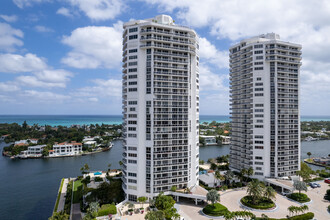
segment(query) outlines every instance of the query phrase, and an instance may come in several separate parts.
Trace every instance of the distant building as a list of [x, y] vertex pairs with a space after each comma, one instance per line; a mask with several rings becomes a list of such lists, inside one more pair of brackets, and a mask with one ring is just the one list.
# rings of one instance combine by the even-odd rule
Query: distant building
[[[42, 156], [43, 148], [47, 146], [45, 145], [38, 145], [36, 146], [29, 146], [27, 150], [23, 151], [21, 151], [21, 152], [18, 156], [18, 157], [23, 158], [33, 158], [40, 157]], [[19, 145], [24, 145], [24, 143], [20, 143]]]
[[204, 185], [210, 187], [214, 187], [219, 186], [221, 185], [221, 181], [217, 179], [216, 180], [215, 173], [213, 172], [205, 172], [207, 173], [200, 174], [199, 179], [200, 182]]
[[231, 133], [230, 168], [239, 172], [243, 168], [247, 169], [251, 167], [254, 169], [254, 178], [262, 179], [266, 177], [283, 177], [295, 175], [296, 171], [300, 170], [300, 123], [299, 100], [299, 75], [301, 63], [302, 45], [281, 41], [279, 35], [274, 33], [270, 33], [243, 40], [229, 48], [230, 52], [231, 118]]
[[205, 144], [206, 146], [213, 145], [217, 145], [216, 138], [216, 136], [207, 136], [201, 135], [199, 136], [205, 140]]
[[222, 135], [220, 136], [222, 140], [222, 144], [224, 145], [228, 145], [231, 144], [231, 137], [229, 136], [224, 136]]
[[37, 144], [38, 143], [38, 139], [25, 139], [27, 140], [23, 140], [15, 141], [14, 145], [25, 144], [26, 145], [33, 144]]
[[55, 151], [50, 151], [49, 154], [50, 157], [70, 156], [78, 155], [82, 153], [82, 143], [78, 143], [73, 141], [70, 143], [68, 143], [66, 142], [53, 145], [53, 150]]

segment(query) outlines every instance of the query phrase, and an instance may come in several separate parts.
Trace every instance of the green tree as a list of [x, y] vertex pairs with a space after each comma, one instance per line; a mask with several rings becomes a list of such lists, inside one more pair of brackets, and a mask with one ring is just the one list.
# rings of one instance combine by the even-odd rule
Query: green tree
[[220, 194], [214, 189], [213, 189], [209, 191], [206, 196], [208, 202], [209, 200], [212, 204], [213, 206], [216, 201], [220, 201]]
[[156, 198], [155, 203], [155, 205], [157, 209], [163, 211], [164, 214], [166, 219], [169, 220], [173, 218], [176, 218], [180, 215], [178, 215], [176, 210], [174, 207], [175, 202], [173, 198], [170, 196], [166, 196], [162, 194], [164, 193], [160, 193]]
[[234, 173], [230, 170], [229, 170], [225, 172], [224, 176], [227, 183], [228, 185], [230, 182], [234, 177]]
[[47, 219], [49, 220], [69, 220], [69, 218], [70, 216], [64, 212], [62, 211], [60, 212], [54, 212], [52, 216]]
[[247, 170], [246, 174], [248, 177], [249, 179], [251, 175], [252, 176], [254, 173], [254, 171], [252, 167], [249, 167]]
[[173, 185], [170, 190], [173, 192], [175, 192], [177, 189], [177, 187]]
[[301, 191], [306, 191], [307, 193], [307, 187], [306, 183], [302, 181], [296, 180], [295, 182], [294, 180], [293, 187], [300, 192], [299, 193], [300, 195]]
[[143, 207], [143, 203], [148, 199], [145, 197], [138, 197], [137, 199], [140, 204], [142, 204], [142, 209]]
[[217, 169], [217, 165], [215, 163], [211, 163], [210, 168], [212, 170], [216, 170]]
[[150, 211], [145, 215], [145, 219], [148, 220], [161, 220], [165, 218], [164, 212], [159, 210], [157, 211]]
[[300, 171], [295, 172], [298, 173], [296, 174], [303, 178], [303, 182], [304, 180], [305, 182], [309, 180], [310, 180], [311, 177], [309, 176], [314, 173], [313, 171], [306, 163], [302, 162], [301, 161], [301, 166]]
[[205, 146], [206, 143], [204, 138], [200, 137], [199, 138], [199, 142], [201, 146]]
[[307, 154], [310, 160], [310, 156], [313, 154], [311, 152], [307, 152]]
[[219, 180], [221, 182], [225, 180], [225, 177], [223, 175], [222, 176], [218, 170], [215, 172], [215, 179]]
[[276, 191], [270, 186], [266, 186], [268, 187], [265, 187], [264, 192], [264, 197], [265, 197], [271, 200], [274, 199], [275, 199], [276, 195]]
[[263, 194], [264, 190], [264, 185], [259, 181], [255, 179], [251, 181], [250, 181], [247, 186], [247, 194], [252, 197], [252, 203], [255, 204], [256, 204], [259, 199]]
[[89, 170], [90, 169], [87, 163], [85, 164], [84, 165], [84, 166], [80, 168], [80, 170], [82, 173], [83, 174], [87, 173]]
[[247, 175], [247, 171], [244, 167], [243, 169], [241, 169], [240, 173], [242, 177], [242, 183], [244, 180], [245, 175]]
[[199, 164], [202, 165], [205, 163], [204, 160], [199, 160]]

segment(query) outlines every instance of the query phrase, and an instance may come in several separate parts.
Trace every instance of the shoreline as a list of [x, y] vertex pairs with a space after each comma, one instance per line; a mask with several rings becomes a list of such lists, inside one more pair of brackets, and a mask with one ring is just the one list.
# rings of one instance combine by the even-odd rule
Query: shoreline
[[80, 154], [74, 155], [66, 155], [54, 156], [50, 157], [50, 156], [31, 157], [22, 158], [17, 156], [10, 156], [5, 153], [7, 152], [2, 152], [2, 156], [7, 157], [14, 160], [15, 159], [25, 160], [28, 159], [45, 159], [56, 158], [73, 157], [84, 156], [99, 153], [103, 152], [108, 151], [113, 147], [113, 144], [111, 144], [111, 145], [105, 148], [91, 152], [84, 152]]

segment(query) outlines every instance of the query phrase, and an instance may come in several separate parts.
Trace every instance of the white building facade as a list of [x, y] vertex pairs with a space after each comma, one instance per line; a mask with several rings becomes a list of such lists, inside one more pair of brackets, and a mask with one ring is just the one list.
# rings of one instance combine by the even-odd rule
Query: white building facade
[[141, 196], [153, 197], [159, 193], [169, 191], [173, 185], [179, 188], [193, 187], [198, 184], [199, 158], [199, 141], [198, 137], [199, 123], [199, 104], [198, 35], [190, 28], [175, 25], [170, 16], [161, 15], [151, 19], [131, 21], [124, 24], [123, 41], [123, 122], [124, 149], [123, 158], [123, 188], [129, 200], [135, 200]]
[[61, 143], [53, 145], [53, 151], [50, 151], [49, 156], [50, 157], [54, 157], [69, 156], [73, 156], [78, 155], [82, 153], [82, 143], [73, 142], [69, 143], [65, 142], [63, 143]]
[[281, 41], [279, 35], [271, 33], [243, 40], [230, 48], [230, 72], [231, 114], [232, 118], [231, 122], [232, 128], [230, 159], [230, 167], [234, 170], [246, 169], [250, 167], [254, 168], [254, 177], [261, 179], [268, 177], [283, 177], [295, 175], [296, 171], [300, 169], [300, 123], [299, 100], [299, 77], [301, 62], [301, 45], [287, 42]]

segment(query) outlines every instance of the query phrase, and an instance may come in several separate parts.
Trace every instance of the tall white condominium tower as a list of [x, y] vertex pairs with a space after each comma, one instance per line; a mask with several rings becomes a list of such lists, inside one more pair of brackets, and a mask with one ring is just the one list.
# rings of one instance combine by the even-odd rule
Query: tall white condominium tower
[[248, 169], [251, 166], [254, 170], [254, 177], [260, 179], [267, 177], [282, 177], [295, 175], [295, 172], [300, 169], [300, 124], [299, 101], [299, 76], [301, 61], [301, 45], [282, 41], [281, 42], [278, 34], [271, 33], [243, 40], [230, 48], [230, 69], [232, 132], [232, 144], [230, 154], [230, 167], [234, 170]]
[[123, 165], [123, 187], [128, 199], [133, 201], [141, 196], [152, 197], [161, 192], [170, 191], [171, 187], [175, 186], [179, 189], [195, 186], [198, 182], [199, 160], [199, 141], [198, 137], [199, 123], [199, 102], [198, 37], [194, 30], [182, 26], [176, 25], [171, 17], [166, 15], [160, 15], [150, 19], [131, 21], [124, 24], [123, 41], [123, 127], [124, 142]]

